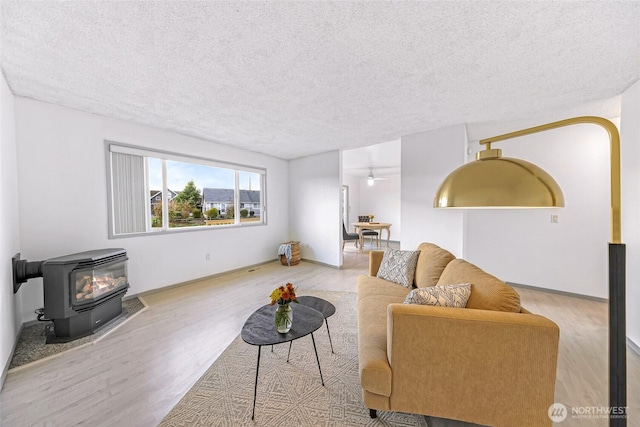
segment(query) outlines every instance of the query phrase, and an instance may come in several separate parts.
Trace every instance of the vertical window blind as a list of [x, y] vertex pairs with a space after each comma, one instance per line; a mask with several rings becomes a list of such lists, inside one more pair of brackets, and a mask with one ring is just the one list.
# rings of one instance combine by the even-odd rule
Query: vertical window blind
[[113, 225], [115, 234], [125, 234], [147, 232], [146, 209], [147, 196], [145, 198], [145, 162], [142, 156], [120, 153], [111, 153], [113, 204]]

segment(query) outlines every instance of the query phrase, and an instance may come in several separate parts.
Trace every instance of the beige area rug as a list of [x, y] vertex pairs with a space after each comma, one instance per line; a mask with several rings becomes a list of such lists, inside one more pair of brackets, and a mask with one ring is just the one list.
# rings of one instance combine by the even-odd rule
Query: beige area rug
[[358, 370], [356, 294], [345, 292], [301, 292], [297, 295], [313, 295], [332, 302], [336, 307], [336, 313], [328, 319], [335, 354], [331, 353], [327, 331], [324, 325], [314, 333], [325, 386], [321, 384], [311, 336], [301, 338], [293, 342], [290, 361], [286, 364], [288, 344], [275, 345], [273, 353], [267, 346], [262, 348], [257, 393], [255, 420], [251, 421], [258, 347], [247, 344], [238, 336], [161, 422], [161, 426], [344, 426], [428, 426], [424, 416], [410, 414], [378, 411], [378, 419], [370, 419], [368, 410], [363, 404]]

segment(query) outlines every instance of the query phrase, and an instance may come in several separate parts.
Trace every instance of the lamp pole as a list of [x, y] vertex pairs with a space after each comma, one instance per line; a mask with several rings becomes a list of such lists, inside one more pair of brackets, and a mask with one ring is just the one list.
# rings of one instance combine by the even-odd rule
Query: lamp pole
[[609, 245], [609, 403], [610, 409], [609, 426], [614, 427], [626, 427], [626, 327], [625, 286], [626, 250], [625, 246], [621, 241], [621, 203], [620, 142], [619, 133], [615, 125], [610, 121], [600, 117], [590, 116], [583, 116], [559, 121], [493, 137], [480, 140], [480, 144], [487, 145], [487, 149], [491, 149], [491, 143], [548, 130], [578, 124], [595, 124], [601, 126], [608, 132], [610, 143], [611, 203], [611, 241]]

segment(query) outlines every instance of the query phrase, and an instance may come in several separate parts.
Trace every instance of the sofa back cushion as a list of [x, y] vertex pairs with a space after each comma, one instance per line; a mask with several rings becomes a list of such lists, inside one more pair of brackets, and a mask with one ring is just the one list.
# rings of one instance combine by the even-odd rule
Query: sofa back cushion
[[399, 284], [407, 288], [411, 289], [414, 282], [414, 276], [416, 269], [416, 265], [419, 254], [419, 251], [411, 251], [388, 248], [385, 249], [382, 261], [377, 273], [377, 277]]
[[471, 263], [461, 259], [456, 259], [447, 264], [437, 284], [441, 285], [465, 283], [471, 283], [471, 293], [467, 302], [466, 308], [488, 310], [511, 312], [515, 312], [519, 313], [521, 310], [519, 294], [515, 290], [499, 279], [485, 272]]
[[[455, 259], [454, 255], [436, 245], [429, 243], [423, 243], [417, 248], [420, 252], [417, 263], [414, 278], [414, 285], [419, 288], [435, 286], [445, 268], [451, 261]], [[454, 282], [457, 283], [467, 283], [465, 282]], [[447, 284], [454, 284], [453, 282]]]

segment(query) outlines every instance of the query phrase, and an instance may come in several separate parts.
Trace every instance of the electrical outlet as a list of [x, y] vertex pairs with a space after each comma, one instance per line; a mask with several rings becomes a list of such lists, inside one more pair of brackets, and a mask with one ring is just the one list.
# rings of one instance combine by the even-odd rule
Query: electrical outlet
[[559, 221], [559, 216], [556, 214], [551, 214], [551, 223], [558, 223]]
[[210, 253], [206, 253], [205, 256], [205, 260], [208, 261], [210, 260]]

